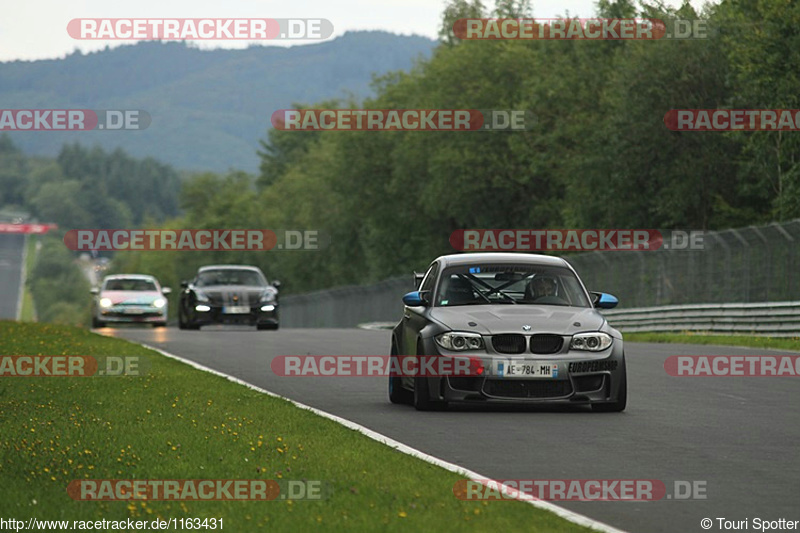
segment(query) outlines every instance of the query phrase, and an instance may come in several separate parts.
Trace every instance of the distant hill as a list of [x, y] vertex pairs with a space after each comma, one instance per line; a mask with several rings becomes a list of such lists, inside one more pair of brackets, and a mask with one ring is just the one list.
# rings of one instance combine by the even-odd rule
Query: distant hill
[[144, 42], [85, 55], [77, 52], [63, 59], [0, 63], [0, 108], [49, 108], [144, 109], [152, 116], [152, 123], [147, 130], [136, 132], [16, 132], [11, 134], [14, 143], [28, 153], [55, 156], [65, 143], [99, 144], [109, 150], [120, 146], [133, 156], [151, 156], [182, 169], [225, 171], [231, 168], [256, 171], [259, 161], [256, 152], [259, 140], [265, 138], [272, 112], [296, 103], [312, 103], [331, 98], [364, 97], [372, 94], [369, 85], [373, 74], [409, 69], [418, 57], [429, 57], [437, 42], [421, 36], [401, 36], [383, 32], [350, 32], [331, 41], [294, 47], [258, 46], [242, 50], [200, 50], [181, 43]]

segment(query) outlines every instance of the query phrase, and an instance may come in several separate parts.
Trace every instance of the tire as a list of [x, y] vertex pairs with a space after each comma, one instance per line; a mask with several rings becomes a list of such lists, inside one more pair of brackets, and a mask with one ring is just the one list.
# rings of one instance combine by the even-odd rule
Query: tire
[[178, 317], [178, 326], [180, 330], [186, 330], [187, 328], [186, 324], [184, 320], [184, 313], [182, 307], [179, 308]]
[[[402, 381], [401, 377], [395, 376], [390, 374], [388, 388], [390, 402], [396, 404], [403, 404], [408, 405], [413, 403], [413, 393], [402, 386]], [[391, 354], [391, 358], [393, 359], [398, 355], [396, 347], [394, 343], [392, 343]]]
[[279, 324], [259, 324], [256, 326], [258, 331], [259, 330], [272, 330], [274, 331], [279, 329]]
[[189, 321], [184, 319], [184, 314], [182, 308], [179, 311], [178, 323], [179, 329], [186, 330], [199, 330], [200, 326], [192, 323]]
[[97, 319], [96, 317], [92, 317], [92, 328], [102, 328], [106, 326], [106, 323]]
[[156, 322], [151, 325], [155, 328], [162, 328], [167, 327], [167, 322], [165, 321], [163, 322]]
[[627, 377], [626, 369], [623, 365], [623, 370], [617, 400], [612, 402], [593, 404], [591, 409], [596, 412], [621, 412], [626, 409], [627, 399]]
[[[446, 409], [447, 405], [446, 401], [432, 399], [430, 395], [430, 391], [428, 386], [428, 382], [431, 378], [416, 376], [414, 379], [413, 404], [418, 411], [436, 411]], [[417, 355], [424, 355], [421, 344], [417, 350]]]

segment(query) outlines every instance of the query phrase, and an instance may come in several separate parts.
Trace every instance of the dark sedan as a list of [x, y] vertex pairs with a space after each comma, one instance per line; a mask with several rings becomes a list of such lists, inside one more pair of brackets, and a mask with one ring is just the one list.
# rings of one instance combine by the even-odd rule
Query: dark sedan
[[587, 404], [597, 411], [623, 411], [627, 401], [627, 380], [622, 335], [610, 326], [598, 309], [615, 307], [618, 300], [609, 294], [588, 292], [572, 267], [564, 259], [534, 254], [476, 253], [441, 256], [431, 264], [417, 290], [404, 296], [404, 317], [393, 330], [391, 350], [392, 358], [415, 357], [418, 361], [434, 359], [451, 364], [450, 368], [470, 368], [470, 375], [428, 375], [396, 373], [389, 378], [389, 396], [393, 403], [411, 403], [419, 410], [443, 409], [449, 402]]
[[278, 289], [281, 283], [274, 281], [270, 284], [261, 270], [254, 266], [234, 265], [216, 265], [201, 267], [193, 280], [181, 282], [182, 291], [179, 304], [178, 317], [180, 329], [198, 329], [202, 326], [214, 324], [230, 324], [255, 325], [259, 330], [266, 329], [278, 330], [279, 326], [278, 309]]

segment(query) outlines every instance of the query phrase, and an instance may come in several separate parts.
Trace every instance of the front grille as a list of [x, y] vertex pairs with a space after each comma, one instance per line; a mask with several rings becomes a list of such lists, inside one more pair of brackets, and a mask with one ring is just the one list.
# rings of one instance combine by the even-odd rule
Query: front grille
[[155, 311], [139, 313], [126, 313], [118, 311], [112, 311], [110, 312], [102, 313], [102, 316], [106, 317], [121, 318], [129, 318], [133, 319], [142, 318], [147, 318], [152, 317], [161, 316], [160, 312]]
[[498, 353], [511, 354], [519, 354], [524, 352], [526, 344], [525, 337], [520, 334], [500, 334], [492, 337], [492, 344], [494, 348]]
[[563, 337], [552, 334], [536, 334], [531, 336], [530, 343], [530, 352], [537, 354], [550, 354], [559, 352], [561, 350], [563, 343]]
[[487, 379], [484, 384], [483, 391], [486, 395], [504, 398], [540, 399], [547, 398], [557, 398], [569, 396], [572, 392], [572, 386], [569, 380], [515, 380], [511, 379], [505, 380], [501, 380]]

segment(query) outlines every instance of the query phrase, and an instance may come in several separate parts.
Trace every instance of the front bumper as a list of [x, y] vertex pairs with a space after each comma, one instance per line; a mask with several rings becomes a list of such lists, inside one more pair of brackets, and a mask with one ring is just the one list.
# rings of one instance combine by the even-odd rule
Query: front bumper
[[206, 304], [211, 309], [208, 311], [198, 311], [195, 309], [193, 316], [195, 323], [199, 325], [226, 324], [251, 325], [278, 325], [279, 321], [277, 304], [270, 304], [274, 308], [269, 311], [262, 311], [261, 307], [267, 304], [261, 304], [249, 308], [249, 312], [245, 313], [229, 313], [224, 306], [217, 306]]
[[114, 323], [161, 323], [167, 321], [167, 308], [155, 308], [151, 306], [114, 306], [109, 308], [101, 309], [96, 313], [97, 319], [103, 322]]
[[[625, 362], [622, 341], [616, 338], [612, 347], [600, 352], [569, 350], [567, 345], [557, 354], [500, 354], [496, 353], [446, 352], [431, 339], [426, 340], [426, 353], [433, 353], [441, 357], [461, 357], [480, 360], [485, 370], [481, 376], [461, 377], [451, 376], [422, 378], [421, 382], [429, 387], [430, 397], [449, 402], [514, 403], [584, 404], [612, 402], [618, 399], [621, 384], [625, 381]], [[503, 371], [509, 361], [549, 366], [553, 368], [551, 377], [510, 377]], [[413, 378], [407, 379], [408, 388], [413, 388]]]

